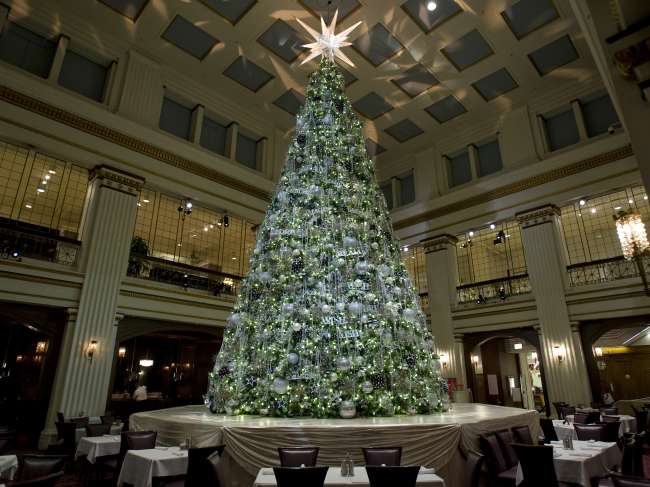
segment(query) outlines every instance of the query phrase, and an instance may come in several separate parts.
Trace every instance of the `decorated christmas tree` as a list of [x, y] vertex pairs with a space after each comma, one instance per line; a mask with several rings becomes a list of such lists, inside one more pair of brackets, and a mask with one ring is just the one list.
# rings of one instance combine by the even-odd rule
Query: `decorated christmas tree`
[[444, 409], [447, 398], [446, 383], [440, 376], [440, 362], [433, 352], [433, 338], [427, 327], [418, 296], [401, 259], [399, 245], [394, 238], [385, 199], [374, 178], [373, 164], [366, 151], [361, 125], [344, 92], [344, 80], [334, 62], [334, 57], [345, 57], [333, 46], [335, 18], [332, 27], [324, 27], [323, 38], [330, 28], [329, 52], [315, 53], [324, 57], [310, 79], [305, 103], [297, 117], [295, 133], [279, 183], [260, 229], [250, 263], [250, 272], [241, 285], [209, 383], [206, 404], [217, 413], [326, 417], [381, 416], [430, 413]]

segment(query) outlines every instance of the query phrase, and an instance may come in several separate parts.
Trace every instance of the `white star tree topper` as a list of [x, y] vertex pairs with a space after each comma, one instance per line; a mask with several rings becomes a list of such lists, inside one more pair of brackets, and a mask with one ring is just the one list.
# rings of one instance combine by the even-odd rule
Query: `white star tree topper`
[[297, 18], [296, 19], [299, 24], [317, 41], [302, 46], [311, 50], [308, 56], [300, 64], [304, 64], [314, 58], [319, 56], [323, 56], [334, 62], [336, 57], [354, 68], [353, 62], [345, 55], [341, 51], [342, 47], [350, 46], [352, 43], [347, 41], [348, 35], [363, 22], [360, 21], [340, 33], [335, 34], [336, 25], [338, 14], [337, 9], [329, 26], [328, 27], [321, 16], [321, 32], [320, 34]]

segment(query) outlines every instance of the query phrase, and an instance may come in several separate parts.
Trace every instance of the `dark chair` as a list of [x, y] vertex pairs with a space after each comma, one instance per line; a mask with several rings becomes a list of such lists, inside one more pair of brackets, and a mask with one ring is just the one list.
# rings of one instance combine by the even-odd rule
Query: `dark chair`
[[637, 454], [636, 447], [634, 439], [624, 439], [623, 444], [621, 466], [621, 473], [624, 475], [634, 475], [636, 471], [635, 467], [637, 460]]
[[604, 407], [600, 408], [601, 415], [618, 415], [618, 408], [614, 407]]
[[625, 476], [621, 475], [613, 474], [611, 478], [615, 487], [646, 487], [650, 486], [650, 479], [646, 479], [641, 477]]
[[574, 418], [573, 422], [577, 424], [594, 424], [600, 421], [600, 412], [590, 412], [586, 413], [582, 412], [577, 412], [574, 414]]
[[604, 429], [603, 437], [603, 441], [610, 442], [617, 442], [619, 438], [619, 434], [621, 422], [619, 421], [609, 421], [600, 423]]
[[540, 418], [540, 426], [544, 435], [544, 439], [545, 443], [549, 443], [552, 441], [559, 441], [558, 437], [553, 424], [552, 420], [548, 418]]
[[524, 479], [523, 485], [526, 487], [556, 487], [560, 486], [556, 474], [553, 459], [553, 447], [522, 444], [515, 442], [512, 446], [519, 459]]
[[111, 427], [110, 423], [106, 424], [101, 423], [97, 424], [89, 424], [85, 425], [86, 437], [93, 437], [102, 436], [110, 433]]
[[76, 433], [77, 425], [76, 423], [67, 421], [62, 423], [57, 421], [55, 424], [60, 441], [52, 447], [56, 453], [60, 453], [68, 455], [73, 455], [76, 450]]
[[502, 451], [500, 443], [495, 433], [479, 436], [480, 449], [485, 458], [485, 463], [491, 486], [514, 487], [516, 478], [516, 467], [508, 468], [505, 458]]
[[554, 408], [555, 408], [558, 419], [564, 419], [564, 408], [568, 407], [569, 406], [567, 403], [563, 402], [552, 402]]
[[637, 433], [642, 433], [647, 431], [648, 425], [648, 418], [650, 411], [646, 410], [635, 411]]
[[273, 469], [278, 487], [322, 487], [324, 483], [329, 467], [324, 466], [322, 467], [274, 467]]
[[469, 450], [465, 456], [466, 456], [465, 482], [464, 487], [478, 487], [479, 485], [481, 472], [484, 460], [484, 456]]
[[366, 448], [362, 448], [365, 462], [366, 465], [377, 466], [385, 465], [386, 466], [399, 466], [401, 462], [402, 448], [401, 446], [397, 447], [386, 447]]
[[16, 480], [21, 481], [26, 481], [35, 479], [63, 471], [67, 457], [62, 455], [45, 455], [29, 454], [20, 456], [19, 464], [19, 468], [16, 476]]
[[89, 417], [85, 416], [81, 417], [79, 417], [69, 418], [68, 421], [77, 424], [77, 428], [82, 428], [86, 425], [89, 424]]
[[63, 412], [58, 412], [56, 413], [57, 417], [57, 421], [61, 422], [65, 422], [65, 417]]
[[520, 426], [512, 428], [513, 437], [515, 442], [519, 443], [530, 444], [535, 444], [532, 437], [530, 430], [528, 426]]
[[559, 419], [566, 419], [566, 416], [571, 415], [575, 415], [576, 411], [576, 408], [572, 406], [566, 406], [562, 409], [563, 413], [563, 417]]
[[45, 476], [23, 481], [11, 482], [7, 484], [11, 487], [53, 487], [62, 476], [64, 472], [60, 471], [55, 473]]
[[601, 417], [601, 421], [602, 423], [615, 422], [620, 422], [620, 418], [618, 416], [602, 415]]
[[155, 478], [155, 487], [220, 487], [221, 483], [217, 472], [214, 468], [215, 464], [212, 460], [213, 455], [220, 457], [226, 445], [215, 446], [199, 448], [190, 448], [188, 451], [188, 467], [186, 475], [175, 477], [161, 477]]
[[286, 447], [284, 448], [278, 448], [278, 451], [280, 459], [281, 467], [314, 467], [316, 464], [319, 451], [319, 447]]
[[504, 458], [507, 468], [515, 467], [519, 462], [515, 452], [512, 448], [511, 445], [514, 441], [512, 433], [510, 430], [506, 429], [507, 430], [500, 430], [495, 433], [501, 447]]
[[155, 448], [157, 433], [156, 431], [141, 431], [133, 432], [131, 431], [121, 432], [120, 443], [120, 450], [117, 456], [103, 460], [101, 463], [97, 464], [98, 468], [111, 471], [116, 480], [119, 475], [123, 462], [128, 450], [138, 450]]
[[416, 487], [420, 466], [365, 466], [367, 473], [370, 487]]
[[574, 424], [574, 428], [576, 432], [577, 439], [583, 441], [593, 440], [596, 441], [604, 441], [605, 428], [604, 425], [594, 425], [578, 424]]
[[105, 414], [107, 415], [104, 415], [100, 416], [101, 422], [103, 424], [107, 424], [111, 425], [113, 424], [115, 419], [113, 415]]
[[16, 431], [12, 428], [7, 426], [3, 426], [0, 430], [0, 451], [11, 450], [14, 446], [16, 435]]

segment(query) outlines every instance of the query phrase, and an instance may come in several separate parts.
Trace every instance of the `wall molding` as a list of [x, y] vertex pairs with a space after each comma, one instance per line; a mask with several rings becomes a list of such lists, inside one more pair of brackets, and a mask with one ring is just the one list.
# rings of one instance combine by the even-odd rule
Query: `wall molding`
[[397, 221], [393, 223], [393, 229], [399, 230], [465, 209], [520, 192], [592, 169], [629, 157], [634, 154], [630, 144], [568, 165], [563, 167], [547, 171], [538, 175], [530, 177], [472, 197], [434, 209], [426, 211], [420, 214]]
[[6, 86], [0, 85], [0, 100], [19, 107], [49, 119], [94, 136], [154, 159], [174, 167], [234, 189], [265, 201], [271, 200], [269, 192], [241, 181], [216, 170], [208, 168], [189, 159], [98, 123], [87, 119], [14, 90]]

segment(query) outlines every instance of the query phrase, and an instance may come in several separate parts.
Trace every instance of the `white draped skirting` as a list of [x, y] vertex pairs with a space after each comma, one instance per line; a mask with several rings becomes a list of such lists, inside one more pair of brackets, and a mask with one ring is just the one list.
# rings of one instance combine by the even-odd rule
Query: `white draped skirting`
[[193, 447], [226, 444], [224, 472], [228, 487], [247, 487], [252, 485], [259, 468], [279, 465], [277, 448], [283, 446], [320, 446], [318, 464], [339, 466], [346, 452], [350, 452], [357, 464], [362, 464], [361, 447], [378, 446], [403, 446], [402, 463], [433, 467], [445, 480], [448, 487], [461, 486], [464, 472], [459, 446], [466, 450], [478, 450], [478, 438], [480, 434], [521, 425], [528, 425], [534, 438], [539, 434], [538, 412], [533, 411], [480, 404], [454, 404], [454, 411], [442, 414], [349, 419], [271, 418], [252, 416], [227, 416], [211, 414], [204, 406], [190, 406], [133, 414], [130, 419], [131, 430], [157, 430], [159, 443], [166, 445], [177, 445], [189, 438]]

